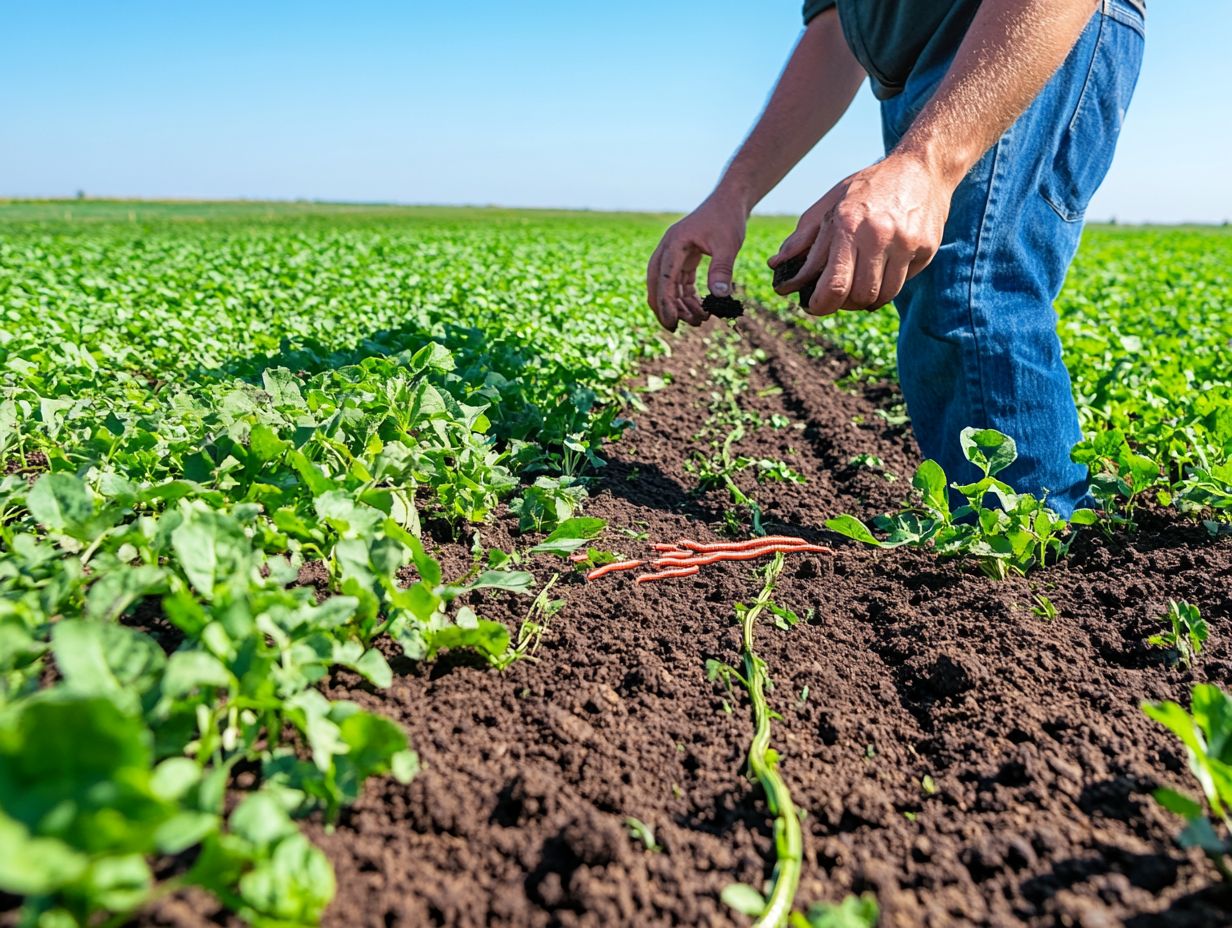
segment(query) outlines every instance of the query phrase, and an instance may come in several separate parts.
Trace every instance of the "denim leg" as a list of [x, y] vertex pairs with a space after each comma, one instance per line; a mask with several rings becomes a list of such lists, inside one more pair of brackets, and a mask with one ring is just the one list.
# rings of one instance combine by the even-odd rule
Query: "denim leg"
[[[895, 303], [901, 320], [898, 343], [899, 375], [916, 437], [924, 456], [937, 459], [953, 482], [972, 482], [979, 473], [961, 454], [958, 434], [967, 426], [996, 428], [1016, 439], [1019, 457], [1001, 476], [1019, 491], [1047, 496], [1051, 506], [1066, 518], [1088, 493], [1088, 471], [1070, 460], [1070, 450], [1081, 438], [1078, 417], [1056, 327], [1053, 305], [1080, 240], [1083, 211], [1107, 170], [1141, 62], [1143, 36], [1141, 19], [1124, 0], [1106, 0], [1061, 68], [1030, 107], [972, 169], [955, 192], [940, 249], [930, 266], [906, 285]], [[941, 81], [940, 70], [911, 81], [902, 95], [882, 104], [883, 126], [888, 151]]]

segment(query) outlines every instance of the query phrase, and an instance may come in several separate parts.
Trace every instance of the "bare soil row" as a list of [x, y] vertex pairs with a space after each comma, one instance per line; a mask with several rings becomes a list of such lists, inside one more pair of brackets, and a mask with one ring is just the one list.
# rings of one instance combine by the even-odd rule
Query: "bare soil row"
[[[1179, 746], [1138, 709], [1143, 699], [1185, 699], [1193, 681], [1232, 683], [1232, 543], [1210, 541], [1201, 526], [1149, 513], [1136, 537], [1109, 541], [1090, 531], [1064, 563], [1024, 579], [990, 581], [970, 567], [907, 551], [881, 552], [849, 544], [819, 527], [840, 511], [871, 517], [905, 497], [917, 456], [908, 432], [876, 415], [896, 398], [886, 385], [849, 392], [835, 386], [851, 363], [836, 351], [810, 357], [801, 332], [747, 316], [735, 325], [748, 344], [767, 352], [743, 401], [766, 417], [786, 416], [795, 426], [749, 433], [739, 451], [787, 461], [807, 483], [743, 484], [766, 506], [768, 528], [835, 545], [836, 554], [791, 556], [777, 599], [810, 620], [784, 632], [766, 624], [757, 641], [774, 682], [775, 738], [788, 784], [807, 814], [801, 904], [871, 890], [881, 903], [884, 926], [1021, 925], [1232, 925], [1232, 905], [1201, 858], [1176, 849], [1176, 823], [1148, 795], [1161, 782], [1189, 787]], [[732, 881], [761, 885], [773, 844], [765, 804], [741, 771], [750, 729], [747, 703], [705, 678], [706, 659], [736, 662], [740, 644], [732, 604], [753, 599], [758, 585], [747, 563], [713, 565], [692, 579], [637, 586], [627, 573], [589, 584], [570, 574], [556, 585], [567, 606], [553, 619], [536, 659], [497, 673], [463, 657], [428, 666], [398, 665], [392, 689], [376, 693], [345, 672], [334, 677], [328, 692], [389, 714], [406, 726], [424, 766], [412, 784], [376, 780], [335, 830], [313, 829], [337, 869], [339, 890], [325, 921], [336, 926], [742, 925], [718, 898]], [[675, 354], [645, 373], [672, 376], [669, 387], [647, 395], [635, 429], [613, 447], [586, 512], [609, 521], [599, 546], [642, 557], [648, 544], [620, 531], [648, 532], [648, 541], [714, 537], [727, 500], [720, 492], [694, 497], [695, 479], [684, 470], [713, 389], [703, 339], [675, 339]], [[1170, 597], [1198, 603], [1212, 626], [1210, 646], [1192, 671], [1175, 668], [1143, 644]], [[164, 903], [154, 920], [184, 925], [213, 919], [194, 899]], [[626, 829], [630, 816], [651, 825], [661, 851], [648, 851]], [[489, 544], [516, 546], [512, 518], [482, 530]], [[487, 612], [516, 624], [527, 604], [510, 597]], [[1036, 593], [1048, 595], [1060, 613], [1050, 622], [1030, 612]], [[850, 462], [860, 452], [878, 456], [895, 479]], [[541, 557], [529, 565], [543, 582], [562, 569], [560, 562]], [[470, 539], [446, 547], [462, 566]]]

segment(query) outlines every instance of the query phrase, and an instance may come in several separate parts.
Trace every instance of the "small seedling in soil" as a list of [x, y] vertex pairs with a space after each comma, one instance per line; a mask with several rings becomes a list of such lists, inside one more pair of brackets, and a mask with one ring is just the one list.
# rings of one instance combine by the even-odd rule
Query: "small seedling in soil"
[[[936, 460], [925, 460], [916, 471], [912, 484], [919, 494], [919, 504], [907, 504], [901, 511], [877, 517], [872, 525], [889, 536], [883, 540], [876, 538], [865, 524], [849, 514], [826, 520], [826, 528], [866, 544], [887, 548], [904, 546], [935, 549], [941, 556], [968, 556], [976, 558], [985, 575], [1002, 580], [1011, 572], [1023, 575], [1031, 568], [1057, 561], [1068, 552], [1073, 536], [1068, 534], [1069, 525], [1093, 525], [1099, 516], [1090, 509], [1075, 510], [1068, 524], [1041, 499], [1026, 493], [1017, 493], [996, 475], [1018, 459], [1015, 441], [997, 430], [965, 428], [959, 438], [965, 457], [983, 473], [980, 480], [969, 484], [951, 483]], [[950, 489], [960, 496], [965, 503], [951, 511]]]
[[[784, 262], [774, 269], [773, 284], [775, 288], [795, 277], [798, 272], [803, 268], [807, 258], [807, 254], [802, 254]], [[817, 279], [815, 278], [808, 282], [798, 291], [799, 297], [799, 304], [806, 309], [816, 288]]]
[[1058, 613], [1056, 607], [1047, 596], [1040, 594], [1035, 596], [1036, 605], [1031, 609], [1032, 613], [1050, 622], [1057, 617]]
[[641, 842], [647, 852], [658, 853], [664, 850], [656, 841], [653, 829], [650, 825], [632, 816], [625, 818], [625, 824], [633, 838]]
[[1177, 661], [1187, 668], [1201, 651], [1209, 635], [1209, 629], [1198, 608], [1183, 600], [1179, 602], [1170, 600], [1168, 612], [1160, 618], [1170, 623], [1171, 629], [1148, 638], [1148, 644], [1154, 647], [1166, 649], [1174, 654]]
[[725, 319], [734, 319], [744, 314], [744, 307], [742, 302], [730, 296], [724, 297], [709, 294], [703, 299], [702, 308], [710, 315]]
[[1185, 794], [1166, 788], [1156, 789], [1153, 794], [1160, 805], [1183, 818], [1187, 823], [1176, 839], [1182, 847], [1201, 849], [1227, 882], [1232, 882], [1232, 867], [1229, 863], [1232, 847], [1229, 837], [1232, 825], [1232, 700], [1220, 687], [1210, 684], [1197, 684], [1192, 687], [1190, 712], [1172, 701], [1142, 704], [1144, 713], [1173, 732], [1185, 746], [1189, 768], [1202, 788], [1204, 803]]
[[741, 627], [741, 647], [745, 671], [743, 676], [729, 666], [713, 660], [707, 662], [707, 675], [712, 680], [721, 677], [730, 688], [732, 680], [737, 680], [747, 689], [753, 714], [754, 732], [747, 753], [748, 775], [762, 786], [767, 806], [774, 817], [775, 861], [766, 896], [746, 884], [733, 884], [723, 890], [721, 898], [731, 908], [755, 918], [754, 928], [779, 928], [790, 916], [802, 869], [803, 842], [800, 818], [787, 786], [779, 770], [779, 754], [770, 744], [772, 718], [779, 717], [769, 707], [766, 698], [769, 681], [766, 663], [754, 650], [754, 632], [757, 620], [762, 613], [772, 609], [774, 585], [783, 568], [784, 558], [781, 552], [760, 573], [764, 579], [761, 591], [751, 607], [736, 603], [735, 612]]
[[849, 895], [840, 904], [816, 903], [810, 906], [806, 915], [793, 913], [791, 919], [791, 928], [875, 928], [878, 922], [880, 913], [875, 897], [871, 894], [867, 893], [860, 896]]

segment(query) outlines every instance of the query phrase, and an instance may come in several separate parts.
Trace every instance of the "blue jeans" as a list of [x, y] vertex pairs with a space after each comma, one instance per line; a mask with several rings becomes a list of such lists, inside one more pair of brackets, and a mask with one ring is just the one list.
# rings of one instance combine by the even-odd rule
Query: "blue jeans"
[[[1029, 108], [971, 170], [955, 192], [939, 252], [927, 269], [908, 282], [895, 302], [900, 318], [897, 365], [913, 428], [923, 455], [938, 460], [952, 481], [967, 483], [979, 476], [960, 451], [959, 434], [964, 427], [995, 428], [1016, 440], [1020, 457], [1000, 476], [1018, 491], [1047, 496], [1050, 506], [1066, 518], [1088, 495], [1088, 470], [1070, 460], [1070, 450], [1082, 438], [1070, 380], [1062, 355], [1053, 306], [1080, 240], [1084, 211], [1109, 168], [1120, 128], [1141, 67], [1145, 27], [1140, 11], [1124, 0], [1104, 0], [1065, 62]], [[887, 151], [892, 148], [936, 89], [945, 71], [944, 65], [910, 78], [903, 93], [882, 103], [883, 134]]]

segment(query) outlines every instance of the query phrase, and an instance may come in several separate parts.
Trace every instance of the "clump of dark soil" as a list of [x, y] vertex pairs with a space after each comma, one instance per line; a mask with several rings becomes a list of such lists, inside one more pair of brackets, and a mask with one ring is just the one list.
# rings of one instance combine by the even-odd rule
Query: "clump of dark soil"
[[[756, 644], [773, 680], [774, 739], [789, 788], [806, 815], [800, 905], [871, 891], [882, 905], [882, 928], [973, 926], [1215, 926], [1232, 924], [1232, 901], [1201, 854], [1175, 845], [1178, 824], [1149, 795], [1160, 784], [1192, 792], [1180, 743], [1139, 711], [1142, 700], [1186, 699], [1194, 681], [1232, 682], [1232, 544], [1169, 512], [1147, 512], [1137, 536], [1107, 539], [1095, 530], [1080, 537], [1067, 561], [1027, 577], [993, 582], [966, 565], [920, 552], [875, 550], [836, 538], [820, 526], [835, 513], [875, 516], [907, 495], [918, 455], [908, 432], [877, 417], [893, 388], [846, 392], [835, 387], [855, 362], [836, 351], [820, 351], [795, 327], [745, 317], [734, 328], [766, 355], [740, 402], [768, 424], [750, 429], [733, 453], [783, 460], [807, 482], [758, 484], [751, 470], [737, 478], [765, 509], [766, 529], [832, 544], [834, 555], [792, 555], [775, 598], [807, 620], [788, 630], [759, 625]], [[751, 725], [747, 700], [706, 678], [706, 661], [737, 662], [740, 642], [732, 604], [751, 600], [760, 585], [747, 563], [718, 564], [688, 579], [638, 586], [627, 573], [587, 583], [556, 559], [538, 555], [524, 562], [567, 603], [552, 619], [536, 657], [498, 673], [467, 659], [408, 665], [387, 691], [376, 691], [348, 671], [335, 674], [327, 695], [351, 699], [402, 722], [421, 756], [423, 772], [408, 785], [376, 778], [335, 829], [309, 827], [338, 870], [338, 894], [325, 919], [330, 926], [733, 926], [747, 924], [718, 898], [732, 881], [762, 885], [774, 844], [764, 799], [742, 772]], [[612, 447], [586, 511], [609, 522], [596, 546], [640, 558], [653, 541], [716, 537], [729, 501], [721, 491], [698, 496], [687, 464], [712, 391], [702, 340], [693, 332], [647, 373], [674, 373], [668, 388], [646, 394], [634, 428]], [[1190, 670], [1143, 646], [1171, 597], [1199, 604], [1212, 632], [1206, 648]], [[216, 917], [175, 896], [147, 915], [145, 923], [203, 924]], [[527, 604], [506, 596], [473, 605], [515, 628]], [[527, 548], [508, 514], [483, 530], [485, 541]], [[466, 541], [441, 543], [448, 569], [469, 565]], [[629, 817], [650, 825], [660, 850], [649, 850], [626, 828]], [[1046, 595], [1058, 610], [1051, 622], [1031, 613], [1037, 595]], [[863, 451], [882, 460], [877, 470], [849, 463]]]
[[744, 314], [744, 306], [741, 301], [729, 296], [721, 297], [711, 293], [704, 298], [702, 305], [703, 309], [712, 316], [724, 319], [734, 319]]
[[[776, 288], [795, 277], [804, 266], [807, 259], [807, 253], [792, 258], [784, 262], [774, 269], [773, 284]], [[798, 292], [799, 296], [799, 303], [801, 307], [807, 307], [816, 288], [817, 277], [804, 284]]]

